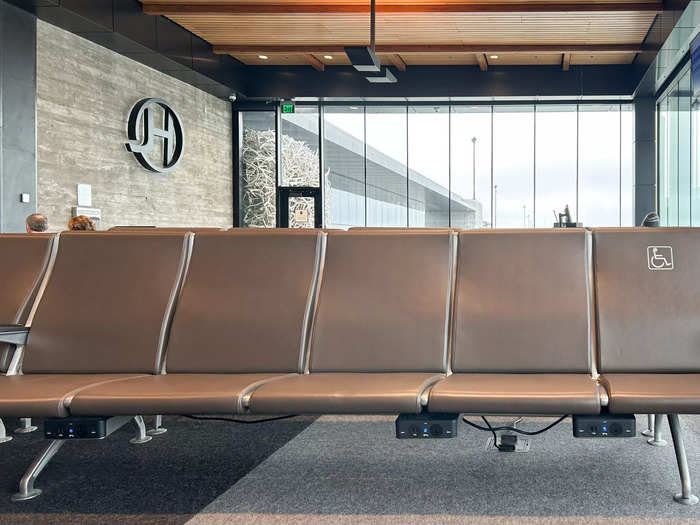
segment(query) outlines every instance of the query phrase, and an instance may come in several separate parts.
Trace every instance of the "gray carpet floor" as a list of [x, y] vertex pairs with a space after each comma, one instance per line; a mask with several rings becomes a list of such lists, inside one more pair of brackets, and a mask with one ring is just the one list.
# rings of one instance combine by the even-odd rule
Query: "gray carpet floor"
[[[66, 443], [40, 476], [35, 485], [44, 491], [39, 498], [14, 504], [9, 497], [17, 491], [17, 484], [26, 469], [45, 444], [41, 431], [15, 437], [12, 441], [0, 445], [0, 525], [22, 523], [71, 525], [80, 524], [148, 524], [179, 525], [184, 523], [314, 421], [314, 416], [255, 425], [236, 425], [224, 422], [194, 421], [182, 418], [164, 418], [168, 432], [142, 445], [131, 445], [128, 440], [135, 435], [133, 425], [127, 425], [104, 440], [72, 442]], [[18, 427], [18, 420], [7, 420], [8, 430]]]
[[[486, 449], [489, 434], [460, 425], [458, 438], [441, 440], [395, 440], [393, 417], [333, 417], [288, 419], [255, 427], [167, 418], [169, 432], [140, 447], [127, 443], [132, 429], [121, 430], [102, 442], [67, 444], [36, 484], [45, 491], [38, 499], [20, 504], [8, 502], [21, 474], [43, 443], [38, 432], [0, 446], [0, 523], [72, 524], [113, 523], [222, 525], [227, 524], [438, 524], [519, 524], [538, 525], [596, 523], [612, 525], [686, 523], [700, 524], [700, 506], [688, 507], [674, 503], [671, 496], [680, 489], [673, 447], [658, 448], [647, 445], [645, 438], [598, 440], [573, 439], [569, 421], [533, 439], [529, 453], [509, 454]], [[700, 488], [700, 415], [682, 418], [693, 483]], [[531, 429], [545, 425], [549, 420], [528, 420], [522, 428]]]
[[[458, 438], [441, 440], [395, 440], [392, 418], [354, 418], [322, 417], [256, 468], [189, 522], [193, 524], [246, 523], [570, 523], [700, 523], [700, 506], [688, 507], [674, 503], [671, 496], [680, 488], [672, 445], [662, 448], [649, 446], [643, 436], [629, 439], [573, 439], [570, 421], [532, 439], [530, 453], [504, 453], [486, 450], [489, 435], [461, 424]], [[683, 417], [686, 443], [695, 486], [700, 486], [700, 417]], [[540, 428], [547, 420], [526, 422], [524, 429]]]

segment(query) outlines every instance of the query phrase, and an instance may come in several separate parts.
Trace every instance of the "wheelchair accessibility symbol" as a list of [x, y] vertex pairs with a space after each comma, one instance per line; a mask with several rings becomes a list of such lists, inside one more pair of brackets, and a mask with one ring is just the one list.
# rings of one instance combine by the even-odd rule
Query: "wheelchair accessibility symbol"
[[653, 271], [660, 270], [674, 270], [673, 253], [672, 247], [668, 246], [648, 246], [647, 250], [648, 262], [648, 269]]

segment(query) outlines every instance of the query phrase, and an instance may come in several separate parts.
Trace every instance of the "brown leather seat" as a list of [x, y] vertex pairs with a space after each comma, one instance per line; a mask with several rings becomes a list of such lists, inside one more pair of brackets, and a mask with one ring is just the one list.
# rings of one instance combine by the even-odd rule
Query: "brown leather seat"
[[65, 416], [72, 397], [87, 386], [158, 372], [161, 364], [161, 350], [171, 310], [171, 299], [176, 295], [189, 237], [184, 235], [92, 233], [61, 233], [54, 267], [33, 319], [22, 366], [24, 375], [0, 377], [0, 415], [41, 416]]
[[69, 415], [68, 407], [71, 397], [83, 388], [92, 385], [101, 384], [112, 381], [119, 381], [136, 377], [132, 374], [29, 374], [25, 375], [7, 376], [0, 378], [0, 413], [4, 416], [27, 417], [65, 417]]
[[700, 264], [700, 228], [639, 228], [631, 229], [603, 228], [594, 230], [600, 364], [602, 380], [610, 395], [609, 408], [611, 412], [622, 413], [648, 412], [653, 413], [700, 413]]
[[375, 414], [415, 413], [421, 411], [419, 394], [443, 377], [441, 373], [324, 373], [316, 372], [269, 383], [254, 392], [251, 401], [252, 411], [257, 413], [354, 414], [370, 413]]
[[[29, 314], [48, 263], [54, 235], [50, 234], [1, 234], [0, 239], [0, 291], [0, 324], [24, 324]], [[13, 347], [0, 343], [0, 372], [6, 372]]]
[[249, 404], [251, 413], [383, 413], [420, 412], [422, 394], [436, 381], [444, 377], [447, 358], [447, 324], [452, 256], [452, 234], [448, 232], [386, 231], [329, 232], [325, 262], [310, 348], [309, 374], [268, 383], [253, 391]]
[[440, 382], [432, 389], [429, 404], [430, 410], [440, 412], [499, 414], [594, 414], [600, 412], [600, 400], [597, 386], [588, 374], [529, 374], [515, 373], [489, 374], [483, 373], [479, 374], [457, 373]]
[[609, 410], [614, 413], [655, 413], [696, 414], [700, 413], [700, 374], [686, 373], [669, 374], [655, 373], [642, 374], [638, 373], [628, 374], [604, 374], [602, 380], [610, 396]]
[[599, 389], [592, 377], [592, 353], [591, 344], [593, 316], [590, 308], [588, 235], [584, 230], [538, 231], [502, 231], [470, 231], [460, 233], [455, 293], [452, 341], [452, 375], [431, 389], [428, 407], [432, 412], [456, 412], [498, 414], [539, 414], [600, 413]]
[[257, 384], [302, 371], [306, 337], [305, 330], [315, 289], [316, 257], [326, 235], [318, 231], [237, 229], [228, 232], [196, 234], [187, 276], [172, 324], [167, 352], [167, 375], [141, 378], [121, 384], [111, 383], [84, 390], [75, 397], [71, 405], [71, 413], [78, 415], [117, 414], [166, 414], [237, 413], [242, 411], [241, 397]]
[[242, 411], [239, 402], [242, 394], [257, 383], [271, 380], [281, 376], [277, 374], [185, 374], [181, 373], [134, 378], [123, 382], [102, 384], [85, 389], [71, 401], [71, 413], [78, 415], [95, 415], [172, 414], [215, 414], [238, 413]]

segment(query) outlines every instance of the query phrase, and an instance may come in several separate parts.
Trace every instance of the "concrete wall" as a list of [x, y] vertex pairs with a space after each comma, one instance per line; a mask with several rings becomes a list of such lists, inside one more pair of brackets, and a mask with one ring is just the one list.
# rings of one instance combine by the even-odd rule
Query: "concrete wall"
[[[36, 21], [34, 16], [18, 8], [0, 0], [0, 232], [25, 232], [25, 219], [28, 214], [33, 213], [36, 205], [36, 176], [35, 91], [36, 87], [35, 58]], [[23, 192], [29, 195], [29, 203], [21, 202], [20, 196]]]
[[[117, 225], [200, 226], [230, 226], [232, 222], [232, 128], [230, 104], [180, 81], [49, 24], [37, 20], [37, 78], [38, 212], [48, 215], [51, 231], [63, 230], [77, 201], [77, 183], [92, 184], [92, 206], [102, 210], [101, 230]], [[125, 148], [127, 118], [132, 105], [146, 96], [165, 99], [182, 119], [185, 136], [184, 157], [174, 172], [163, 174], [147, 172]]]

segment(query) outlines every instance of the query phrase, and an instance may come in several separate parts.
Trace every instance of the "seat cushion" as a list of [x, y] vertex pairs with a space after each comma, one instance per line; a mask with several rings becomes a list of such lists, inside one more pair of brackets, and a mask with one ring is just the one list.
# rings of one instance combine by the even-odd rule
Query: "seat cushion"
[[600, 412], [600, 399], [597, 385], [588, 374], [465, 374], [459, 373], [452, 375], [435, 385], [431, 390], [428, 405], [430, 411], [439, 412], [498, 414], [596, 414]]
[[600, 379], [610, 395], [609, 410], [613, 413], [659, 413], [700, 414], [700, 374], [631, 374], [606, 374]]
[[83, 389], [94, 385], [115, 383], [128, 380], [137, 376], [130, 374], [32, 374], [15, 376], [0, 376], [0, 416], [31, 417], [65, 417], [69, 415], [68, 407], [71, 401], [72, 396]]
[[249, 407], [251, 412], [272, 414], [287, 413], [319, 414], [380, 414], [417, 413], [421, 411], [420, 398], [423, 391], [445, 375], [432, 373], [330, 373], [314, 373], [292, 377], [266, 384], [255, 390], [251, 397]]
[[285, 376], [278, 374], [170, 374], [155, 376], [147, 376], [121, 383], [110, 383], [83, 390], [71, 402], [71, 414], [78, 415], [185, 414], [228, 414], [240, 412], [239, 398], [251, 385]]

